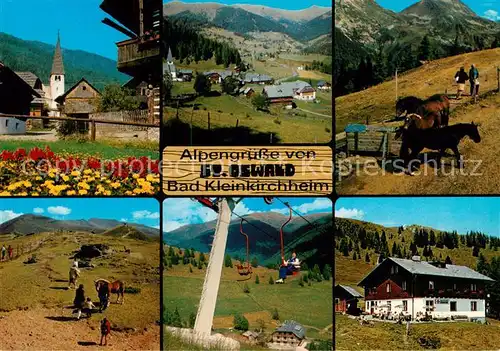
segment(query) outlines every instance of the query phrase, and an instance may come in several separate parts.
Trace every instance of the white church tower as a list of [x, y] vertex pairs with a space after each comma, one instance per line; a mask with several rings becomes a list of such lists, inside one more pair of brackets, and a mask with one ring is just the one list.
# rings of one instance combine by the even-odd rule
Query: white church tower
[[[50, 97], [49, 108], [53, 111], [57, 111], [58, 106], [55, 100], [59, 96], [64, 94], [65, 90], [65, 75], [62, 54], [60, 42], [60, 36], [58, 32], [58, 37], [54, 55], [50, 78]], [[58, 111], [56, 114], [59, 115]]]

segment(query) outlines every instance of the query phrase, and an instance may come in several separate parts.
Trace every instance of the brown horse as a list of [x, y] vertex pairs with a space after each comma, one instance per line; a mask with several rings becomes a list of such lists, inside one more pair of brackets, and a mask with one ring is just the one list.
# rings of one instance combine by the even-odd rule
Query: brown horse
[[434, 126], [436, 127], [447, 126], [449, 121], [450, 105], [449, 99], [446, 95], [436, 94], [425, 100], [412, 96], [402, 98], [397, 101], [396, 106], [396, 113], [399, 118], [406, 112], [406, 115], [413, 114], [417, 114], [425, 118], [429, 115], [439, 115], [439, 124]]
[[430, 113], [423, 117], [420, 114], [413, 113], [406, 116], [404, 125], [397, 130], [395, 135], [395, 139], [399, 139], [402, 134], [403, 130], [410, 128], [423, 129], [427, 129], [434, 128], [441, 125], [441, 118], [440, 114], [436, 113]]
[[117, 294], [117, 299], [116, 303], [118, 303], [121, 296], [121, 303], [122, 305], [124, 303], [124, 299], [125, 283], [119, 280], [117, 280], [113, 282], [112, 283], [104, 279], [99, 279], [94, 281], [95, 287], [97, 292], [99, 293], [99, 291], [102, 285], [105, 284], [108, 286], [110, 296], [113, 292]]

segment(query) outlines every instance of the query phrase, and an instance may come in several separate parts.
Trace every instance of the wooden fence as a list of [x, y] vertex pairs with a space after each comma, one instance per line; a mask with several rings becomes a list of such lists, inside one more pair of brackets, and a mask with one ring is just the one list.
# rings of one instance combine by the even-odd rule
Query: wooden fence
[[336, 153], [343, 151], [348, 154], [381, 154], [383, 159], [390, 155], [399, 155], [401, 144], [401, 140], [395, 140], [395, 129], [378, 126], [366, 126], [367, 130], [364, 132], [344, 132], [336, 135], [335, 145]]
[[48, 121], [52, 120], [57, 121], [69, 121], [89, 123], [90, 125], [90, 136], [92, 141], [96, 141], [97, 124], [107, 125], [130, 126], [138, 127], [153, 128], [160, 128], [160, 124], [143, 123], [145, 122], [128, 121], [97, 119], [87, 119], [68, 117], [37, 116], [17, 115], [0, 113], [0, 118], [15, 118], [27, 120], [29, 119], [34, 120], [44, 120]]

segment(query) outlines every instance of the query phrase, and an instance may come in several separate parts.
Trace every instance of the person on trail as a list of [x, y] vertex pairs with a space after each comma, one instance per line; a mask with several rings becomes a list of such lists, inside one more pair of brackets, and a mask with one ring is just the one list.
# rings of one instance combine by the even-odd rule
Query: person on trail
[[465, 90], [465, 84], [469, 77], [465, 71], [465, 67], [461, 67], [459, 71], [455, 74], [455, 79], [458, 85], [457, 96], [457, 100], [462, 98], [461, 97], [461, 96]]
[[88, 318], [90, 318], [92, 314], [92, 310], [96, 308], [96, 307], [93, 303], [90, 297], [87, 297], [86, 301], [84, 302], [83, 311], [84, 312], [85, 312]]
[[85, 301], [86, 301], [84, 287], [81, 283], [76, 291], [75, 296], [73, 303], [77, 313], [77, 320], [79, 320], [80, 319], [82, 310], [83, 310]]
[[6, 253], [6, 249], [4, 245], [2, 245], [1, 254], [1, 261], [4, 261], [5, 259]]
[[282, 260], [283, 262], [280, 268], [279, 273], [279, 279], [275, 282], [278, 283], [284, 283], [285, 278], [286, 279], [287, 275], [291, 275], [295, 270], [299, 269], [300, 265], [300, 261], [299, 261], [295, 252], [293, 252], [291, 258], [287, 261], [286, 262], [283, 256]]
[[470, 92], [470, 94], [472, 97], [479, 94], [479, 72], [477, 68], [476, 68], [474, 64], [472, 64], [469, 72]]
[[68, 288], [71, 289], [72, 284], [76, 289], [77, 281], [80, 275], [80, 271], [78, 268], [78, 263], [76, 262], [74, 262], [69, 272], [69, 284]]
[[110, 333], [111, 329], [110, 321], [105, 318], [103, 318], [103, 320], [101, 322], [101, 327], [100, 325], [101, 333], [100, 346], [103, 346], [103, 338], [104, 340], [104, 346], [108, 345], [107, 344], [107, 338]]
[[8, 249], [8, 254], [9, 260], [12, 260], [13, 258], [13, 247], [10, 245], [9, 244], [7, 251]]
[[99, 312], [101, 312], [105, 310], [108, 306], [109, 302], [110, 290], [108, 283], [104, 283], [100, 285], [98, 293], [99, 297], [100, 305]]

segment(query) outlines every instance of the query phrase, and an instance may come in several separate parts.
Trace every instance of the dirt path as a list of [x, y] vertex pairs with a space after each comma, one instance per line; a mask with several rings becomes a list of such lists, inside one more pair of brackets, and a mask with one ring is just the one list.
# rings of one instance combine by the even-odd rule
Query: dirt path
[[315, 112], [309, 111], [311, 110], [306, 110], [301, 108], [297, 108], [297, 110], [298, 110], [308, 113], [316, 115], [327, 118], [332, 118], [332, 116], [327, 116], [329, 115], [322, 114]]
[[438, 170], [430, 165], [422, 165], [418, 174], [414, 176], [386, 171], [373, 162], [369, 169], [370, 174], [362, 170], [357, 175], [345, 180], [337, 188], [338, 194], [364, 194], [368, 195], [385, 194], [389, 195], [400, 194], [487, 194], [498, 193], [500, 189], [500, 179], [498, 175], [500, 171], [500, 165], [498, 161], [498, 155], [500, 151], [498, 140], [500, 133], [500, 111], [497, 107], [500, 103], [500, 95], [496, 94], [476, 104], [460, 108], [456, 113], [451, 116], [450, 124], [475, 122], [481, 124], [479, 131], [482, 139], [480, 143], [475, 144], [467, 137], [460, 143], [459, 149], [464, 159], [465, 170], [460, 170], [455, 167], [451, 168], [451, 162], [456, 163], [453, 157], [442, 158], [446, 165], [443, 170]]
[[158, 326], [153, 325], [146, 329], [128, 333], [112, 332], [106, 348], [98, 346], [100, 337], [99, 324], [99, 319], [93, 318], [89, 320], [83, 319], [79, 321], [72, 319], [71, 309], [44, 309], [40, 308], [27, 311], [14, 311], [0, 314], [0, 350], [95, 350], [99, 349], [116, 350], [160, 350], [160, 331]]

